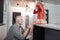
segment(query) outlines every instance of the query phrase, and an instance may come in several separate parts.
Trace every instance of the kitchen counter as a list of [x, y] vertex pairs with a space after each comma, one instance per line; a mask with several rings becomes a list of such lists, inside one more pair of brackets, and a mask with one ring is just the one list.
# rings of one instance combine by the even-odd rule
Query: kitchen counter
[[58, 30], [60, 30], [60, 26], [59, 25], [51, 24], [46, 24], [42, 25], [36, 25], [41, 27], [48, 28]]
[[60, 40], [60, 26], [52, 24], [46, 24], [44, 25], [34, 25], [33, 34], [33, 40]]

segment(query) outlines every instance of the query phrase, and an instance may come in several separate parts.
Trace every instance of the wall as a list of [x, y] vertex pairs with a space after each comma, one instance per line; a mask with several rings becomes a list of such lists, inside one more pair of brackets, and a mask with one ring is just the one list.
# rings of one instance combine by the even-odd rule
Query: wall
[[56, 5], [55, 11], [56, 15], [55, 14], [56, 18], [55, 18], [57, 22], [55, 23], [59, 25], [60, 25], [60, 5]]
[[8, 18], [7, 20], [8, 16], [7, 17], [8, 13], [8, 7], [9, 9], [8, 4], [8, 0], [4, 0], [4, 4], [3, 15], [3, 24], [6, 24], [1, 26], [0, 27], [0, 40], [1, 40], [5, 39], [7, 32], [7, 25], [8, 21], [7, 23]]
[[[9, 20], [8, 25], [8, 30], [10, 28], [12, 24], [12, 20], [13, 16], [13, 14], [12, 16], [13, 12], [21, 12], [21, 15], [23, 20], [23, 24], [22, 25], [24, 29], [25, 27], [25, 16], [28, 15], [29, 17], [29, 24], [31, 24], [31, 22], [32, 22], [34, 17], [33, 12], [34, 6], [34, 2], [31, 2], [32, 4], [29, 3], [30, 8], [26, 11], [26, 7], [13, 6], [12, 7], [10, 3], [9, 13], [10, 12], [8, 15], [9, 15], [9, 19], [8, 22]], [[32, 5], [33, 5], [33, 6], [32, 7]], [[31, 11], [31, 9], [32, 9], [32, 10]], [[30, 12], [29, 13], [29, 11], [30, 11]]]
[[60, 13], [59, 9], [60, 11], [60, 6], [58, 5], [48, 3], [44, 3], [44, 8], [49, 10], [49, 24], [53, 24], [60, 25], [60, 21], [59, 23], [60, 18], [57, 17], [60, 17]]

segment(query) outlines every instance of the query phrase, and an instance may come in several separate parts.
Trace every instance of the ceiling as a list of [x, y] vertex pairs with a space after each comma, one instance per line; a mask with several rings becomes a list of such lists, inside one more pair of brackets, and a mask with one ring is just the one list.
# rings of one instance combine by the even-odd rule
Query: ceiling
[[[55, 4], [60, 5], [60, 0], [42, 0], [45, 2]], [[38, 0], [38, 1], [39, 1], [40, 0]]]
[[22, 7], [20, 6], [24, 7], [27, 7], [30, 2], [34, 2], [36, 0], [11, 0], [10, 3], [11, 1], [11, 6], [16, 6], [14, 7], [18, 6]]
[[[60, 5], [60, 0], [42, 0], [44, 2], [55, 4]], [[17, 0], [20, 1], [37, 1], [35, 0]], [[18, 1], [16, 0], [11, 0], [14, 1]], [[36, 0], [39, 1], [40, 1], [40, 0]]]
[[10, 0], [13, 1], [36, 1], [34, 0]]

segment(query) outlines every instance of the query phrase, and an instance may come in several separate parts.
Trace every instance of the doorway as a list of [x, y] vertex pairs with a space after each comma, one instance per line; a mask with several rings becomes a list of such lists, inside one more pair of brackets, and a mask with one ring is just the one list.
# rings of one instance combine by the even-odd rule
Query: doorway
[[21, 12], [13, 12], [13, 16], [12, 25], [13, 23], [14, 25], [16, 16], [19, 16], [20, 15], [21, 17]]

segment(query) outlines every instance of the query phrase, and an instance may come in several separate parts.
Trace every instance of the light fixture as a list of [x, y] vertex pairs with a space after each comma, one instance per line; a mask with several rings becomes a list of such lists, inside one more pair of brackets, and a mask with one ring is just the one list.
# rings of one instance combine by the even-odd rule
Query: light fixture
[[17, 3], [17, 6], [19, 6], [19, 3]]

